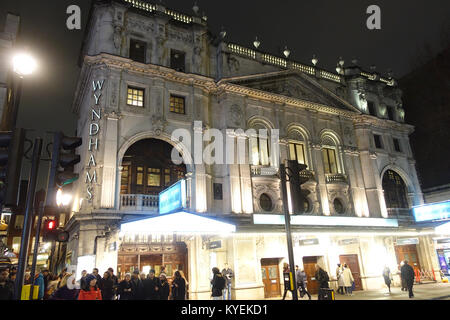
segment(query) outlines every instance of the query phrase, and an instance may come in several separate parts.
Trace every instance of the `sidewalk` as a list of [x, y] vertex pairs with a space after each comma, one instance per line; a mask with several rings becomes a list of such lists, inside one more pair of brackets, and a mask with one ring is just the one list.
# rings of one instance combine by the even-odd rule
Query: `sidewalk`
[[[450, 300], [450, 283], [427, 283], [425, 284], [418, 284], [413, 287], [414, 298], [410, 299], [407, 291], [401, 291], [401, 288], [397, 287], [391, 288], [391, 294], [389, 294], [387, 288], [379, 290], [373, 290], [355, 291], [353, 296], [350, 296], [335, 294], [335, 300], [385, 300]], [[307, 295], [302, 298], [299, 297], [299, 300], [304, 301], [308, 300]], [[317, 295], [312, 295], [312, 300], [317, 300]], [[291, 300], [290, 296], [285, 298]]]

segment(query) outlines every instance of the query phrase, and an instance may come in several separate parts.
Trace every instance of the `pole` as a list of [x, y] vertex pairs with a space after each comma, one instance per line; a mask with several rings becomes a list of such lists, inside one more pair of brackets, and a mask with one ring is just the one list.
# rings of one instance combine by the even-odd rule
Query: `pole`
[[290, 268], [290, 272], [291, 286], [293, 288], [292, 292], [293, 300], [298, 300], [297, 283], [296, 284], [295, 271], [294, 258], [292, 242], [292, 238], [290, 224], [290, 217], [288, 203], [286, 181], [286, 168], [284, 164], [280, 164], [280, 174], [282, 193], [285, 222], [286, 235], [287, 239], [288, 255]]
[[[36, 138], [34, 142], [32, 164], [28, 185], [23, 229], [23, 233], [22, 233], [17, 275], [15, 283], [15, 299], [20, 301], [24, 279], [24, 275], [27, 264], [28, 249], [33, 218], [32, 209], [34, 200], [40, 156], [42, 149], [42, 138]], [[34, 278], [30, 280], [34, 283]]]
[[14, 108], [12, 113], [12, 117], [10, 125], [13, 131], [16, 126], [16, 124], [18, 115], [18, 111], [20, 103], [21, 96], [23, 83], [23, 77], [19, 76], [17, 76], [18, 78], [18, 83], [16, 92], [14, 94]]
[[[41, 226], [44, 210], [44, 203], [42, 200], [39, 205], [39, 209], [38, 218], [35, 235], [35, 239], [33, 255], [33, 259], [31, 271], [31, 279], [34, 279], [36, 270], [37, 257], [39, 245], [40, 232]], [[29, 300], [33, 300], [34, 280], [31, 284]], [[44, 290], [46, 289], [45, 287]]]

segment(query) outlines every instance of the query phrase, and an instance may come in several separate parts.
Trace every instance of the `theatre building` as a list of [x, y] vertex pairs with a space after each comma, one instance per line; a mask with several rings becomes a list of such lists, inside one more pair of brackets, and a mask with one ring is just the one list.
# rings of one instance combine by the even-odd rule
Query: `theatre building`
[[[170, 279], [175, 270], [183, 270], [189, 283], [189, 299], [210, 299], [211, 267], [222, 269], [226, 262], [233, 270], [232, 294], [235, 299], [260, 299], [279, 296], [283, 291], [282, 268], [287, 259], [287, 251], [280, 180], [275, 168], [287, 160], [296, 160], [308, 168], [300, 173], [307, 181], [302, 187], [303, 213], [291, 215], [295, 262], [308, 273], [310, 291], [317, 292], [317, 284], [314, 278], [314, 264], [319, 263], [334, 279], [337, 263], [347, 262], [355, 277], [357, 290], [382, 288], [381, 270], [387, 264], [395, 274], [400, 260], [408, 259], [417, 270], [440, 270], [436, 253], [431, 247], [432, 231], [416, 227], [411, 208], [424, 203], [409, 142], [413, 127], [405, 123], [400, 91], [394, 79], [361, 69], [355, 62], [340, 61], [339, 70], [327, 71], [314, 64], [294, 62], [281, 54], [265, 53], [253, 45], [243, 46], [231, 42], [232, 35], [213, 35], [208, 29], [206, 16], [182, 14], [158, 4], [131, 0], [127, 1], [93, 1], [80, 59], [81, 70], [72, 110], [78, 115], [77, 135], [82, 137], [81, 162], [75, 169], [81, 175], [74, 186], [75, 196], [71, 215], [65, 227], [70, 233], [66, 263], [79, 267], [77, 272], [97, 266], [101, 272], [112, 266], [120, 276], [137, 269], [146, 272], [155, 268], [157, 275], [163, 266]], [[194, 161], [196, 139], [210, 129], [218, 129], [223, 135], [223, 141], [245, 144], [245, 148], [236, 148], [229, 165]], [[178, 141], [172, 137], [180, 129], [188, 130], [192, 138]], [[275, 142], [271, 143], [272, 129], [280, 130]], [[209, 145], [211, 139], [203, 135], [203, 148]], [[172, 162], [173, 155], [180, 155], [184, 162]], [[259, 129], [267, 129], [270, 136], [264, 136]], [[245, 158], [245, 164], [235, 160], [241, 156]], [[248, 129], [255, 129], [256, 134], [246, 134]]]

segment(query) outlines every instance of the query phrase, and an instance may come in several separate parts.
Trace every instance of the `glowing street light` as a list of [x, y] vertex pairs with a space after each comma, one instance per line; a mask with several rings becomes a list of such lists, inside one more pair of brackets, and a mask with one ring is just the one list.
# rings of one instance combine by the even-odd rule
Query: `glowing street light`
[[31, 75], [37, 68], [37, 63], [35, 59], [30, 55], [25, 53], [19, 53], [13, 57], [13, 69], [15, 73], [19, 75], [21, 78], [25, 76]]
[[63, 193], [62, 190], [63, 189], [58, 189], [58, 190], [56, 194], [56, 202], [58, 206], [67, 206], [71, 203], [72, 199], [72, 195], [67, 193]]

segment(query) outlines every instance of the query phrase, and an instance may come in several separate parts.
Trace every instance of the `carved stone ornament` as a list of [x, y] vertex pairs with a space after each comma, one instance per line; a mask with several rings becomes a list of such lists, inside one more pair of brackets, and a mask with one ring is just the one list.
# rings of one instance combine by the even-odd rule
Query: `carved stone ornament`
[[131, 31], [133, 30], [140, 31], [147, 34], [155, 32], [154, 31], [154, 24], [146, 21], [145, 22], [143, 21], [131, 19], [128, 19], [128, 30]]
[[241, 126], [243, 117], [243, 114], [241, 108], [237, 105], [235, 104], [231, 106], [228, 113], [229, 125], [238, 127]]
[[119, 26], [115, 26], [114, 29], [114, 37], [113, 35], [114, 45], [117, 50], [118, 49], [120, 48], [122, 37], [122, 27]]
[[167, 122], [163, 117], [161, 114], [153, 114], [151, 118], [151, 122], [156, 134], [157, 135], [159, 136], [164, 130], [167, 124]]

